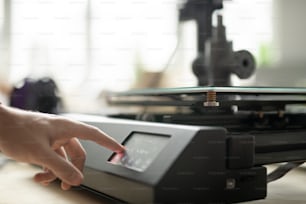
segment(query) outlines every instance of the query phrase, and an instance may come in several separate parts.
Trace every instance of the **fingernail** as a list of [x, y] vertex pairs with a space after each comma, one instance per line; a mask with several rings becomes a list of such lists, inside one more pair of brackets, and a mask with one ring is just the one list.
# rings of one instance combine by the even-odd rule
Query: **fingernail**
[[72, 187], [70, 185], [64, 182], [61, 183], [61, 188], [64, 190], [68, 190]]

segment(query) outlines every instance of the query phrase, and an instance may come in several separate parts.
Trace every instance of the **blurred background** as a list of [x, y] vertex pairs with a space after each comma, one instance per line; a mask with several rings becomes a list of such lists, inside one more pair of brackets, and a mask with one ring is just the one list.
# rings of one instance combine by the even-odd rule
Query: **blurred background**
[[[17, 0], [0, 0], [0, 79], [3, 93], [7, 90], [10, 85], [16, 85], [26, 77], [38, 78], [48, 76], [56, 81], [67, 111], [90, 112], [95, 112], [104, 106], [103, 95], [108, 91], [123, 91], [133, 88], [194, 86], [198, 83], [192, 73], [191, 64], [196, 56], [196, 30], [195, 23], [191, 21], [178, 26], [178, 0], [127, 0], [123, 1], [115, 0], [29, 0], [25, 1]], [[222, 14], [227, 30], [227, 38], [233, 41], [234, 50], [247, 49], [255, 56], [257, 65], [256, 75], [246, 81], [235, 79], [235, 85], [278, 86], [306, 86], [306, 56], [305, 47], [306, 25], [303, 21], [306, 17], [306, 0], [233, 0], [224, 2], [224, 9], [217, 13]], [[4, 101], [8, 100], [2, 92], [0, 100]]]

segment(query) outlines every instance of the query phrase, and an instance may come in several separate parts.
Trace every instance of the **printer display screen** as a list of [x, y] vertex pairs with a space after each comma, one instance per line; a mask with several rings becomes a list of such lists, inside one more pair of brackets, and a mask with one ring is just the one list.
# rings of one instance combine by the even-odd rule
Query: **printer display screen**
[[130, 169], [142, 172], [146, 170], [158, 155], [168, 142], [169, 137], [161, 135], [148, 134], [144, 133], [134, 133], [127, 138], [123, 145], [126, 147], [126, 152], [121, 154], [119, 153], [115, 154], [110, 158], [110, 162], [113, 164], [121, 165]]

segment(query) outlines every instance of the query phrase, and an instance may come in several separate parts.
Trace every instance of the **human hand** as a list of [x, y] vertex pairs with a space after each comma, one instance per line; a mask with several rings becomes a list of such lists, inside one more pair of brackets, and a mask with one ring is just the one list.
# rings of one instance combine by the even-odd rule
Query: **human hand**
[[77, 138], [87, 140], [91, 140], [115, 152], [120, 152], [124, 151], [124, 147], [120, 144], [97, 128], [86, 124], [68, 119], [60, 116], [24, 111], [0, 105], [0, 150], [8, 156], [18, 161], [39, 165], [44, 167], [44, 171], [35, 175], [34, 180], [40, 183], [46, 185], [58, 178], [62, 181], [61, 188], [67, 190], [72, 186], [76, 186], [80, 185], [83, 179], [82, 169], [83, 169], [86, 156], [85, 150], [83, 148]]

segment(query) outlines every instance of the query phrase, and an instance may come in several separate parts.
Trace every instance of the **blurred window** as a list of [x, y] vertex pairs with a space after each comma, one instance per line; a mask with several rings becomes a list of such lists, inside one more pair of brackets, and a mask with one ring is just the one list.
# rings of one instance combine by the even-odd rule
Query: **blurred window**
[[227, 33], [228, 39], [233, 41], [233, 45], [235, 50], [242, 49], [246, 49], [250, 51], [256, 58], [257, 66], [265, 66], [270, 65], [273, 61], [273, 17], [273, 0], [233, 0], [229, 1], [224, 1], [224, 8], [223, 12], [224, 16], [224, 22], [227, 27]]
[[13, 0], [11, 2], [12, 13], [11, 38], [11, 70], [10, 77], [12, 81], [17, 81], [26, 76], [30, 75], [35, 76], [50, 75], [56, 78], [60, 81], [61, 85], [67, 89], [74, 87], [82, 80], [85, 74], [87, 62], [86, 53], [86, 24], [85, 26], [87, 0], [81, 0], [76, 1], [66, 0], [57, 1], [55, 0], [29, 0], [25, 1]]
[[[150, 72], [155, 72], [163, 70], [176, 45], [177, 13], [177, 0], [142, 0], [138, 1], [132, 0], [60, 0], [29, 0], [25, 1], [11, 0], [11, 22], [10, 33], [11, 43], [9, 60], [10, 70], [8, 78], [14, 83], [27, 76], [43, 76], [48, 75], [52, 77], [58, 82], [63, 93], [69, 95], [75, 99], [84, 100], [89, 97], [96, 96], [104, 89], [119, 90], [125, 90], [129, 88], [138, 80], [142, 80], [139, 76], [139, 70], [146, 70]], [[233, 40], [235, 49], [247, 49], [254, 53], [260, 64], [270, 63], [270, 55], [272, 36], [271, 16], [272, 12], [272, 0], [235, 0], [231, 1], [224, 1], [224, 22], [227, 27], [228, 39]], [[190, 27], [186, 26], [188, 36], [184, 35], [183, 43], [178, 51], [174, 67], [175, 75], [183, 85], [195, 85], [194, 79], [189, 78], [192, 74], [191, 65], [195, 52], [195, 29]], [[0, 12], [0, 26], [3, 25], [3, 12]], [[181, 76], [187, 79], [181, 78], [176, 74], [182, 72]], [[0, 4], [0, 10], [3, 6], [4, 0]]]
[[0, 30], [1, 32], [3, 27], [4, 21], [4, 0], [1, 0], [0, 3]]

